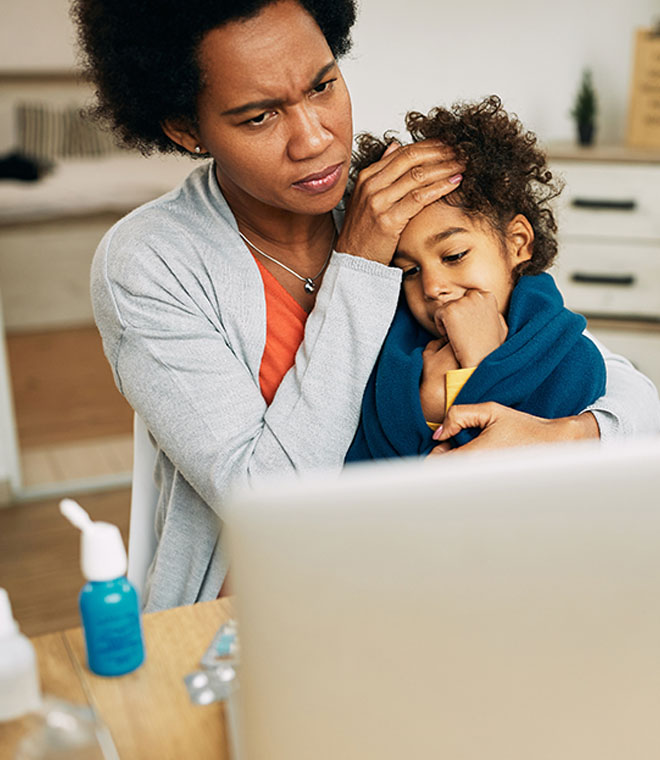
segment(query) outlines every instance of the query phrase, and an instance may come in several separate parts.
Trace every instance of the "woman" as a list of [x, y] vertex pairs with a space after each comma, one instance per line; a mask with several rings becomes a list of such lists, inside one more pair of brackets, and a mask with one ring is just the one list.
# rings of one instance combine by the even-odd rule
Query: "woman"
[[[393, 314], [399, 293], [401, 271], [388, 267], [400, 233], [414, 214], [458, 186], [461, 167], [441, 144], [430, 140], [408, 148], [394, 148], [360, 175], [344, 220], [336, 209], [346, 188], [352, 135], [349, 95], [334, 58], [347, 50], [354, 13], [353, 0], [260, 0], [232, 3], [193, 0], [183, 8], [170, 0], [75, 0], [74, 9], [90, 74], [97, 85], [102, 109], [127, 144], [150, 150], [176, 150], [213, 157], [171, 193], [129, 214], [107, 234], [98, 249], [91, 275], [96, 320], [119, 388], [146, 423], [160, 449], [156, 472], [160, 495], [156, 523], [159, 544], [146, 586], [147, 611], [216, 597], [227, 574], [227, 559], [216, 546], [224, 496], [230, 488], [280, 472], [340, 467], [357, 425], [362, 393]], [[522, 440], [598, 436], [596, 418], [590, 413], [540, 426], [537, 420], [503, 412], [488, 432], [491, 439]], [[619, 423], [616, 411], [621, 395], [633, 388], [637, 398], [652, 396], [643, 379], [615, 359], [611, 362], [624, 376], [615, 399], [605, 399], [597, 418], [603, 435]], [[633, 427], [639, 426], [635, 409], [626, 411]]]

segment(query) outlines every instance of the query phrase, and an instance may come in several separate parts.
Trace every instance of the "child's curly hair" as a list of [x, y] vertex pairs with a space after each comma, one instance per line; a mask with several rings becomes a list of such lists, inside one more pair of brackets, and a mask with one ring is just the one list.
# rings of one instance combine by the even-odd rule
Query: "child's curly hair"
[[[443, 202], [458, 207], [469, 215], [483, 218], [503, 238], [507, 226], [516, 214], [522, 214], [529, 220], [535, 235], [531, 260], [520, 265], [514, 275], [539, 273], [550, 267], [557, 253], [556, 232], [558, 228], [549, 202], [562, 191], [562, 185], [554, 179], [547, 165], [545, 153], [538, 147], [536, 135], [524, 129], [516, 115], [509, 115], [503, 108], [500, 98], [493, 95], [477, 103], [457, 103], [448, 109], [436, 107], [426, 115], [411, 111], [406, 118], [406, 127], [415, 142], [435, 137], [455, 151], [457, 159], [465, 164], [462, 181], [458, 189], [443, 198]], [[350, 176], [353, 184], [362, 169], [378, 160], [394, 138], [392, 133], [386, 133], [382, 140], [366, 133], [357, 136], [357, 149], [353, 154]]]

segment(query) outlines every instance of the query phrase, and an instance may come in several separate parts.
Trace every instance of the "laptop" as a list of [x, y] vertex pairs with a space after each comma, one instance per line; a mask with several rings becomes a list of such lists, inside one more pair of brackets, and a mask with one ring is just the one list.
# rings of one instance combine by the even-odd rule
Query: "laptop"
[[660, 437], [607, 446], [587, 442], [444, 456], [425, 461], [405, 460], [353, 465], [340, 476], [323, 474], [271, 483], [265, 488], [234, 495], [227, 510], [241, 644], [240, 688], [235, 706], [241, 760], [486, 760], [648, 760], [660, 758]]

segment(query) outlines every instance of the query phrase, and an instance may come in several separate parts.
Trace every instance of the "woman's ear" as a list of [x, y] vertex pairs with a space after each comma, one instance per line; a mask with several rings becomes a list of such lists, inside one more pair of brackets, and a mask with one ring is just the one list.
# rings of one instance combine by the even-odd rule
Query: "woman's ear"
[[531, 259], [533, 254], [534, 232], [533, 228], [526, 216], [522, 214], [517, 214], [507, 226], [507, 245], [511, 259], [512, 266], [516, 266]]
[[177, 121], [166, 120], [160, 125], [163, 131], [169, 139], [189, 152], [197, 154], [206, 153], [198, 138], [188, 127]]

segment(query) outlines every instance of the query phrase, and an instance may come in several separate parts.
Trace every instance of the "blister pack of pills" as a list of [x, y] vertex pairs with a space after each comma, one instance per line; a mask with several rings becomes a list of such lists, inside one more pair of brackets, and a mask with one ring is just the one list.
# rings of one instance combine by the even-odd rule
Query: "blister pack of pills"
[[202, 669], [192, 672], [183, 678], [192, 703], [203, 705], [228, 699], [232, 692], [237, 686], [237, 673], [239, 646], [236, 620], [231, 619], [219, 628], [209, 646], [201, 658]]
[[212, 668], [230, 661], [234, 662], [238, 660], [239, 652], [239, 645], [236, 620], [232, 619], [220, 627], [216, 633], [211, 643], [201, 659], [201, 665], [205, 668]]

